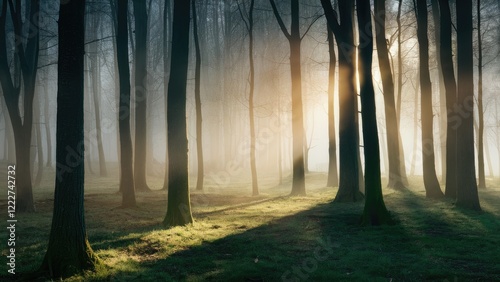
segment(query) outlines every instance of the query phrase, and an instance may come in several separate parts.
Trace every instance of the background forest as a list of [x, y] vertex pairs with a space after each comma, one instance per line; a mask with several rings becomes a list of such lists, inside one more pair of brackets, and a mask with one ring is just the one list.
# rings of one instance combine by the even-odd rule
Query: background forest
[[7, 262], [0, 270], [1, 279], [47, 280], [61, 278], [78, 281], [125, 280], [135, 281], [178, 280], [284, 281], [391, 280], [500, 281], [499, 255], [500, 225], [500, 80], [500, 0], [355, 0], [148, 0], [50, 1], [28, 0], [0, 0], [0, 177], [3, 194], [0, 206], [6, 213], [7, 227], [15, 221], [16, 230], [2, 228], [2, 238], [13, 238], [2, 253]]

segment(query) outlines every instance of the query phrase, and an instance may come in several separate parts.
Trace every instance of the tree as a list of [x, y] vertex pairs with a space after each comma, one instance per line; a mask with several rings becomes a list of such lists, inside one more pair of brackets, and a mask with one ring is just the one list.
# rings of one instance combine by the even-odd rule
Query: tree
[[335, 124], [334, 105], [335, 75], [335, 71], [337, 60], [335, 52], [333, 33], [327, 24], [328, 39], [329, 53], [329, 70], [328, 93], [328, 120], [329, 142], [329, 161], [328, 174], [327, 187], [335, 187], [339, 185], [338, 181], [337, 162], [336, 135]]
[[337, 15], [332, 6], [329, 0], [320, 0], [329, 26], [335, 36], [339, 52], [339, 101], [340, 115], [339, 122], [340, 170], [339, 189], [336, 196], [335, 201], [344, 202], [352, 202], [362, 200], [363, 196], [359, 189], [359, 165], [358, 156], [359, 150], [357, 141], [358, 137], [356, 122], [357, 109], [356, 111], [357, 96], [355, 92], [354, 81], [354, 72], [355, 52], [353, 28], [354, 1], [338, 0], [340, 17], [340, 23], [338, 22]]
[[478, 154], [478, 188], [486, 188], [485, 168], [484, 159], [484, 118], [483, 95], [483, 44], [481, 24], [481, 0], [477, 0], [477, 24], [478, 60], [478, 95], [477, 99], [478, 107], [478, 134], [477, 138]]
[[130, 75], [128, 51], [127, 15], [128, 11], [128, 1], [117, 1], [116, 8], [117, 6], [117, 31], [116, 38], [117, 60], [118, 67], [120, 95], [119, 104], [119, 118], [118, 123], [120, 135], [120, 190], [122, 193], [122, 207], [132, 207], [136, 205], [134, 184], [133, 161], [133, 156], [130, 123]]
[[146, 117], [147, 111], [147, 97], [148, 93], [147, 84], [147, 24], [148, 18], [146, 6], [146, 1], [140, 0], [133, 0], [135, 24], [135, 105], [135, 124], [134, 173], [135, 189], [138, 191], [149, 191], [150, 189], [146, 182], [146, 153], [147, 121]]
[[377, 225], [390, 223], [391, 219], [384, 202], [382, 191], [380, 167], [380, 158], [378, 134], [376, 114], [375, 98], [372, 73], [373, 40], [371, 18], [370, 0], [357, 0], [357, 12], [360, 46], [358, 63], [362, 112], [362, 122], [365, 160], [365, 183], [366, 187], [365, 192], [365, 206], [361, 220], [361, 224], [366, 225]]
[[419, 71], [421, 94], [421, 110], [422, 132], [422, 147], [423, 169], [423, 174], [424, 184], [426, 192], [426, 196], [430, 198], [439, 198], [443, 196], [435, 170], [434, 142], [433, 133], [433, 121], [432, 98], [432, 87], [429, 69], [429, 45], [427, 31], [428, 33], [428, 13], [426, 0], [417, 0], [417, 34], [419, 46], [419, 58], [420, 64]]
[[[26, 9], [29, 5], [28, 18], [23, 25], [22, 17], [21, 0], [16, 2], [3, 0], [0, 18], [0, 29], [4, 35], [0, 36], [0, 80], [14, 135], [17, 170], [16, 175], [17, 199], [16, 208], [17, 212], [35, 212], [32, 189], [30, 161], [30, 151], [33, 122], [33, 101], [35, 92], [39, 47], [39, 16], [40, 4], [38, 0], [26, 0]], [[14, 62], [14, 75], [11, 71], [7, 50], [7, 35], [6, 24], [8, 7], [9, 7], [14, 29], [14, 43], [15, 47]], [[19, 108], [21, 93], [23, 89], [22, 109]], [[21, 87], [21, 75], [23, 84]]]
[[201, 94], [200, 96], [201, 65], [201, 53], [199, 41], [198, 30], [198, 20], [196, 10], [196, 0], [192, 0], [193, 33], [194, 38], [196, 58], [195, 61], [195, 96], [196, 118], [196, 139], [197, 155], [198, 163], [197, 168], [198, 172], [196, 190], [203, 190], [204, 168], [203, 162], [202, 121]]
[[386, 38], [386, 26], [385, 22], [386, 18], [385, 0], [375, 0], [374, 4], [375, 6], [374, 14], [375, 18], [376, 43], [379, 65], [382, 81], [384, 101], [386, 122], [387, 139], [387, 143], [389, 159], [389, 180], [388, 187], [393, 188], [398, 190], [405, 189], [404, 180], [401, 171], [401, 160], [399, 152], [399, 140], [400, 138], [399, 127], [397, 123], [397, 119], [394, 92], [394, 85], [388, 53], [388, 50]]
[[167, 226], [174, 226], [185, 225], [193, 222], [191, 211], [189, 191], [188, 158], [188, 147], [186, 113], [186, 92], [188, 65], [189, 50], [190, 10], [190, 1], [178, 0], [174, 0], [174, 7], [171, 62], [170, 69], [175, 71], [170, 73], [168, 88], [168, 107], [167, 112], [168, 142], [167, 146], [168, 154], [168, 201], [167, 212], [163, 223]]
[[[166, 116], [168, 108], [167, 98], [168, 94], [168, 75], [166, 75], [170, 72], [169, 65], [169, 60], [171, 48], [170, 40], [171, 34], [171, 0], [166, 0], [164, 5], [163, 14], [163, 31], [162, 38], [163, 43], [162, 47], [163, 51], [163, 67], [164, 75], [163, 73], [164, 93], [164, 101], [165, 121], [167, 120]], [[168, 190], [168, 149], [165, 158], [165, 165], [164, 182], [162, 190]], [[168, 143], [168, 124], [165, 122], [166, 139]]]
[[254, 107], [254, 99], [255, 79], [254, 56], [254, 36], [253, 32], [254, 26], [254, 8], [255, 0], [250, 0], [250, 6], [248, 12], [247, 19], [244, 18], [243, 12], [239, 4], [238, 5], [239, 10], [241, 17], [245, 24], [249, 37], [249, 54], [248, 52], [250, 68], [249, 83], [249, 109], [250, 131], [250, 163], [252, 179], [252, 195], [255, 196], [259, 195], [258, 182], [256, 164], [255, 148], [256, 144], [255, 128]]
[[85, 1], [72, 1], [60, 4], [58, 27], [58, 45], [59, 51], [58, 56], [57, 129], [56, 140], [57, 144], [56, 153], [56, 159], [57, 165], [53, 216], [48, 247], [40, 270], [48, 272], [51, 278], [65, 278], [86, 270], [93, 270], [99, 262], [88, 241], [86, 231], [84, 208], [84, 79], [84, 23]]
[[290, 64], [292, 88], [292, 125], [293, 147], [293, 175], [291, 195], [306, 195], [305, 184], [305, 174], [303, 145], [304, 135], [303, 115], [302, 94], [301, 53], [301, 43], [303, 36], [300, 35], [299, 0], [291, 0], [291, 26], [290, 33], [287, 29], [277, 8], [274, 0], [269, 0], [272, 6], [273, 12], [282, 32], [288, 40], [290, 48]]
[[474, 135], [473, 121], [474, 119], [474, 96], [473, 73], [473, 46], [472, 35], [473, 31], [472, 16], [472, 0], [462, 0], [456, 2], [456, 11], [458, 20], [457, 23], [457, 76], [458, 80], [457, 90], [457, 104], [465, 114], [461, 115], [461, 119], [457, 126], [457, 136], [461, 136], [457, 140], [457, 158], [456, 160], [457, 172], [456, 176], [457, 180], [457, 205], [476, 210], [481, 210], [478, 195], [475, 170]]
[[457, 87], [453, 62], [452, 47], [452, 23], [449, 2], [445, 0], [439, 0], [440, 20], [440, 51], [441, 69], [443, 76], [446, 94], [446, 106], [448, 114], [447, 119], [446, 138], [446, 179], [445, 196], [451, 198], [455, 199], [457, 195], [457, 155], [457, 132], [453, 115], [457, 100]]

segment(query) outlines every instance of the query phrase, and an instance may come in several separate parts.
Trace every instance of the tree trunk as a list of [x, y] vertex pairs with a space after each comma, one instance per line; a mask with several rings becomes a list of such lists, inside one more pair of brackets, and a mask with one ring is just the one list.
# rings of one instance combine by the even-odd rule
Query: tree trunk
[[188, 147], [186, 113], [186, 89], [188, 68], [190, 21], [190, 1], [178, 0], [174, 0], [174, 10], [172, 43], [171, 70], [176, 70], [175, 72], [171, 72], [168, 87], [168, 108], [167, 112], [168, 134], [168, 164], [169, 168], [168, 199], [167, 213], [163, 222], [166, 226], [174, 226], [185, 225], [193, 222], [191, 211], [189, 191], [188, 158]]
[[87, 238], [84, 211], [84, 102], [84, 23], [85, 1], [71, 1], [60, 5], [60, 14], [58, 24], [59, 37], [58, 74], [57, 112], [56, 159], [58, 166], [56, 178], [53, 217], [48, 247], [41, 269], [53, 278], [64, 278], [90, 270], [94, 270], [99, 261], [91, 248]]
[[292, 189], [291, 196], [301, 196], [306, 195], [305, 184], [305, 170], [304, 163], [303, 140], [304, 133], [303, 116], [301, 70], [301, 42], [299, 16], [299, 0], [291, 0], [291, 32], [289, 33], [284, 25], [280, 15], [277, 10], [274, 0], [270, 0], [275, 16], [284, 34], [288, 39], [290, 47], [290, 66], [292, 86], [292, 125], [293, 147], [292, 151], [293, 163]]
[[383, 88], [387, 137], [387, 142], [389, 158], [389, 180], [388, 187], [398, 190], [405, 189], [404, 180], [401, 173], [401, 159], [399, 153], [399, 137], [400, 133], [398, 128], [394, 92], [394, 84], [392, 76], [388, 53], [388, 49], [386, 41], [385, 24], [385, 0], [375, 0], [375, 21], [376, 41], [377, 51]]
[[334, 105], [335, 101], [334, 97], [335, 91], [335, 71], [337, 60], [335, 52], [335, 49], [333, 33], [327, 25], [328, 38], [329, 54], [329, 69], [328, 92], [328, 122], [329, 144], [329, 159], [328, 174], [327, 187], [336, 187], [339, 185], [338, 181], [336, 137], [335, 120]]
[[130, 125], [130, 77], [128, 50], [127, 15], [128, 11], [128, 1], [117, 1], [117, 29], [116, 42], [118, 70], [120, 85], [119, 118], [118, 123], [120, 135], [120, 190], [122, 193], [122, 207], [134, 207], [136, 204], [134, 184], [133, 163], [133, 152]]
[[473, 40], [472, 35], [473, 31], [472, 16], [472, 0], [463, 0], [456, 3], [457, 18], [461, 19], [457, 23], [457, 65], [458, 71], [457, 100], [457, 104], [462, 110], [461, 121], [457, 127], [457, 136], [461, 136], [457, 140], [457, 172], [456, 176], [458, 185], [457, 186], [457, 205], [476, 210], [481, 210], [478, 195], [475, 170], [474, 141], [474, 133], [473, 124], [474, 116], [473, 112], [474, 100], [473, 69]]
[[439, 0], [439, 5], [441, 18], [440, 27], [440, 52], [442, 72], [446, 93], [447, 121], [446, 138], [446, 181], [445, 196], [455, 199], [457, 196], [457, 146], [457, 140], [456, 115], [454, 114], [457, 104], [457, 87], [453, 62], [452, 47], [452, 23], [449, 2], [445, 0]]
[[415, 175], [417, 153], [418, 145], [417, 147], [418, 126], [418, 104], [420, 88], [420, 82], [419, 84], [420, 78], [418, 74], [417, 73], [417, 77], [416, 81], [417, 81], [415, 89], [414, 108], [414, 113], [413, 120], [414, 118], [414, 123], [413, 130], [414, 128], [413, 137], [412, 161], [410, 171], [410, 175], [413, 176]]
[[146, 156], [147, 152], [146, 148], [147, 142], [147, 116], [146, 118], [147, 110], [148, 81], [147, 66], [147, 25], [148, 17], [146, 9], [146, 1], [142, 0], [133, 0], [135, 24], [135, 62], [135, 125], [134, 171], [135, 189], [138, 191], [151, 191], [146, 182]]
[[423, 171], [423, 178], [427, 198], [439, 198], [443, 196], [435, 170], [434, 140], [433, 133], [433, 120], [432, 97], [432, 87], [429, 70], [429, 45], [427, 33], [428, 31], [428, 13], [426, 0], [417, 0], [417, 34], [419, 46], [419, 52], [420, 68], [419, 72], [421, 91], [421, 105], [422, 149]]
[[335, 201], [342, 202], [353, 202], [361, 200], [364, 198], [359, 188], [359, 168], [358, 157], [359, 151], [357, 139], [358, 135], [356, 124], [356, 104], [357, 96], [355, 92], [354, 79], [354, 72], [355, 52], [353, 30], [353, 20], [354, 2], [345, 0], [339, 1], [340, 25], [331, 4], [328, 0], [321, 0], [322, 5], [329, 25], [335, 36], [339, 50], [339, 106], [340, 110], [339, 127], [340, 165], [340, 170], [339, 189], [336, 196]]
[[477, 138], [478, 146], [478, 189], [485, 189], [486, 187], [485, 171], [484, 152], [484, 118], [483, 95], [483, 56], [482, 43], [481, 14], [481, 0], [477, 0], [477, 25], [478, 57], [478, 95], [477, 99], [478, 107], [478, 134]]
[[[171, 14], [171, 4], [170, 0], [166, 0], [164, 5], [163, 32], [163, 60], [164, 68], [163, 66], [164, 74], [163, 80], [164, 86], [164, 99], [165, 121], [166, 142], [168, 145], [168, 128], [167, 119], [168, 103], [167, 99], [168, 93], [168, 75], [170, 71], [169, 66], [170, 60], [169, 60], [171, 44], [168, 43], [171, 38], [170, 18]], [[165, 155], [165, 167], [164, 182], [162, 190], [168, 190], [168, 149]]]
[[34, 187], [38, 187], [40, 184], [43, 176], [44, 168], [43, 147], [42, 145], [41, 132], [41, 126], [40, 122], [41, 122], [40, 108], [41, 106], [37, 99], [35, 99], [36, 106], [35, 104], [34, 107], [34, 115], [37, 120], [35, 124], [36, 149], [37, 157], [37, 170], [34, 183]]
[[[0, 19], [0, 30], [6, 31], [7, 6], [10, 6], [14, 29], [14, 42], [16, 50], [15, 60], [14, 64], [20, 68], [21, 74], [16, 70], [14, 74], [15, 81], [12, 80], [9, 63], [7, 57], [7, 40], [6, 36], [0, 36], [0, 80], [2, 87], [4, 99], [8, 110], [14, 135], [16, 158], [16, 176], [17, 200], [16, 211], [21, 212], [32, 212], [35, 210], [33, 199], [30, 164], [30, 150], [33, 122], [33, 100], [35, 92], [35, 88], [38, 60], [39, 40], [38, 23], [39, 1], [32, 1], [28, 17], [33, 21], [27, 20], [24, 24], [30, 25], [29, 32], [35, 36], [29, 36], [25, 43], [24, 27], [21, 17], [21, 1], [12, 2], [4, 0], [2, 4], [2, 9]], [[24, 93], [22, 102], [23, 108], [23, 119], [21, 116], [21, 112], [19, 108], [19, 102], [21, 86], [19, 85], [22, 75], [23, 89]]]
[[358, 62], [360, 81], [360, 90], [362, 110], [362, 122], [364, 146], [365, 166], [365, 180], [366, 188], [365, 193], [366, 199], [363, 214], [361, 220], [361, 225], [377, 225], [391, 223], [391, 219], [384, 202], [382, 191], [380, 167], [380, 158], [377, 123], [375, 97], [372, 76], [373, 34], [372, 36], [371, 17], [370, 0], [357, 0], [357, 11], [360, 45], [359, 62]]
[[195, 96], [196, 118], [196, 136], [197, 158], [198, 162], [197, 167], [198, 172], [196, 190], [203, 191], [204, 168], [203, 164], [202, 133], [202, 116], [201, 99], [200, 90], [201, 68], [201, 53], [198, 34], [198, 22], [196, 10], [196, 0], [192, 0], [193, 29], [195, 46], [196, 59], [195, 74]]

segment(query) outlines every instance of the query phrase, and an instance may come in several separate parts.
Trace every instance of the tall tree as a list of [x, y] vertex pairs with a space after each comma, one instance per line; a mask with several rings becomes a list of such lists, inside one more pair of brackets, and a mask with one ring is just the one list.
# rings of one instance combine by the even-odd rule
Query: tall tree
[[195, 61], [195, 96], [196, 118], [196, 136], [197, 158], [198, 161], [197, 168], [198, 173], [197, 180], [196, 190], [203, 190], [204, 168], [203, 160], [202, 123], [202, 114], [200, 89], [201, 77], [201, 53], [198, 32], [198, 21], [196, 7], [196, 0], [192, 0], [192, 6], [193, 28], [193, 32], [195, 47], [195, 52], [196, 56]]
[[[164, 99], [165, 121], [165, 125], [166, 139], [168, 143], [168, 125], [166, 122], [167, 119], [166, 116], [168, 108], [168, 103], [167, 99], [168, 93], [168, 74], [170, 71], [169, 66], [170, 60], [169, 62], [171, 47], [170, 41], [171, 37], [171, 0], [166, 0], [164, 5], [163, 14], [163, 35], [162, 33], [163, 41], [163, 67]], [[165, 165], [164, 182], [162, 190], [168, 190], [168, 149], [165, 156]]]
[[359, 165], [358, 156], [359, 152], [356, 119], [357, 112], [356, 108], [357, 96], [355, 92], [354, 79], [354, 72], [355, 52], [353, 28], [354, 1], [340, 0], [338, 1], [340, 17], [340, 24], [337, 18], [337, 14], [334, 10], [329, 0], [320, 0], [329, 26], [335, 36], [339, 52], [338, 63], [339, 61], [339, 103], [340, 113], [339, 122], [340, 170], [339, 189], [336, 196], [335, 201], [346, 202], [350, 202], [362, 200], [363, 196], [359, 189]]
[[334, 104], [335, 82], [335, 72], [337, 60], [335, 52], [335, 49], [333, 33], [327, 24], [329, 55], [329, 67], [328, 90], [328, 123], [329, 145], [329, 163], [328, 172], [327, 187], [335, 187], [339, 185], [338, 181], [337, 160], [337, 151], [335, 121]]
[[252, 179], [252, 195], [255, 196], [259, 195], [257, 172], [256, 163], [256, 142], [255, 129], [254, 106], [255, 73], [254, 60], [254, 32], [253, 34], [254, 26], [254, 8], [255, 0], [250, 0], [250, 6], [248, 10], [248, 14], [246, 18], [245, 17], [242, 10], [240, 5], [238, 3], [238, 6], [241, 17], [245, 24], [249, 37], [249, 53], [248, 53], [250, 69], [249, 80], [249, 110], [250, 132], [250, 163]]
[[391, 219], [384, 202], [382, 191], [380, 167], [380, 158], [376, 111], [375, 98], [372, 73], [373, 39], [372, 30], [370, 0], [356, 0], [360, 46], [358, 63], [362, 112], [362, 122], [365, 160], [365, 193], [366, 197], [365, 201], [365, 205], [361, 221], [362, 225], [377, 225], [390, 223]]
[[484, 117], [483, 94], [483, 44], [481, 24], [481, 0], [477, 0], [477, 35], [478, 49], [477, 53], [478, 63], [478, 92], [477, 100], [478, 106], [478, 132], [477, 136], [478, 156], [478, 188], [486, 188], [485, 168], [484, 153]]
[[120, 135], [120, 190], [122, 193], [122, 206], [127, 207], [136, 206], [134, 183], [133, 164], [133, 152], [130, 125], [130, 94], [131, 90], [130, 83], [130, 75], [128, 49], [127, 17], [128, 9], [128, 1], [117, 1], [116, 5], [117, 11], [117, 27], [116, 40], [117, 58], [119, 81], [120, 96], [119, 103], [119, 118], [118, 123]]
[[454, 68], [452, 50], [452, 25], [449, 1], [445, 0], [439, 0], [439, 7], [441, 20], [440, 23], [440, 51], [441, 69], [445, 86], [446, 95], [447, 119], [447, 123], [446, 134], [447, 138], [446, 143], [446, 181], [445, 196], [455, 199], [457, 191], [457, 137], [457, 132], [453, 115], [457, 100], [457, 87]]
[[[40, 4], [38, 0], [26, 0], [27, 5], [25, 11], [29, 18], [23, 23], [21, 1], [11, 1], [3, 0], [0, 18], [0, 29], [3, 34], [0, 38], [0, 80], [4, 98], [8, 111], [14, 134], [17, 170], [16, 175], [17, 199], [16, 210], [20, 212], [31, 212], [35, 210], [33, 199], [30, 162], [30, 151], [33, 122], [33, 102], [35, 91], [39, 49], [39, 16]], [[6, 24], [8, 7], [9, 7], [14, 29], [14, 43], [15, 47], [14, 62], [14, 74], [11, 73], [7, 48]], [[22, 108], [19, 108], [21, 95], [21, 90], [23, 91]], [[23, 84], [21, 87], [21, 75]]]
[[419, 58], [420, 64], [419, 71], [421, 94], [422, 149], [423, 169], [423, 174], [424, 184], [426, 192], [426, 196], [432, 198], [439, 198], [444, 196], [440, 188], [435, 169], [434, 143], [433, 130], [432, 88], [429, 69], [429, 55], [428, 26], [428, 13], [426, 0], [417, 0], [417, 34], [419, 46]]
[[472, 0], [462, 0], [456, 2], [456, 11], [458, 20], [457, 23], [457, 79], [458, 83], [457, 88], [457, 103], [464, 113], [461, 117], [461, 121], [457, 127], [457, 136], [461, 136], [457, 140], [457, 172], [456, 176], [457, 180], [457, 205], [476, 210], [480, 210], [476, 179], [474, 144], [474, 126], [473, 128], [474, 112], [473, 57], [473, 45]]
[[394, 93], [395, 91], [393, 78], [389, 59], [387, 42], [386, 41], [386, 15], [385, 0], [374, 0], [375, 9], [374, 11], [375, 21], [376, 43], [379, 65], [382, 81], [384, 101], [387, 137], [387, 143], [389, 159], [389, 180], [388, 187], [400, 190], [406, 188], [404, 184], [405, 181], [401, 172], [401, 158], [399, 152], [400, 143], [399, 145], [400, 134], [397, 119]]
[[48, 247], [41, 267], [41, 271], [48, 272], [51, 278], [64, 278], [88, 270], [93, 270], [99, 262], [88, 241], [86, 231], [84, 208], [84, 54], [84, 23], [85, 1], [72, 1], [65, 3], [61, 2], [60, 7], [58, 26], [58, 76], [57, 109], [56, 159], [57, 165], [53, 216]]
[[292, 113], [293, 161], [293, 175], [291, 195], [306, 195], [305, 184], [304, 149], [303, 145], [304, 135], [302, 92], [301, 56], [301, 43], [303, 36], [300, 35], [299, 0], [290, 0], [291, 10], [291, 28], [289, 33], [277, 8], [274, 0], [269, 0], [272, 6], [273, 12], [281, 30], [289, 42], [290, 50], [290, 64], [292, 88]]
[[148, 93], [147, 68], [147, 25], [148, 19], [146, 1], [142, 0], [133, 0], [134, 15], [135, 21], [135, 74], [135, 116], [134, 171], [135, 190], [140, 191], [148, 191], [150, 190], [146, 182], [146, 156], [147, 152], [146, 148], [147, 144], [146, 140], [147, 136], [147, 97]]
[[167, 112], [168, 142], [167, 146], [168, 152], [168, 192], [168, 201], [167, 212], [163, 223], [167, 226], [174, 226], [185, 225], [193, 222], [191, 211], [189, 189], [188, 160], [188, 148], [186, 110], [186, 93], [188, 66], [189, 49], [190, 19], [190, 1], [180, 0], [174, 0], [173, 30], [172, 39], [172, 48], [170, 69], [175, 71], [170, 73], [168, 88], [168, 107]]

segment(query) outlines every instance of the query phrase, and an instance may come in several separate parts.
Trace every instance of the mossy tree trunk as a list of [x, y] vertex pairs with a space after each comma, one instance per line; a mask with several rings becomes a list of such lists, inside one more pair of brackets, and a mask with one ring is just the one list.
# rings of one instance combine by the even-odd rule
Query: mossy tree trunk
[[193, 222], [191, 211], [189, 189], [188, 162], [188, 146], [186, 112], [186, 90], [188, 67], [190, 23], [190, 1], [180, 0], [174, 0], [174, 7], [171, 63], [170, 69], [176, 71], [170, 73], [168, 88], [168, 107], [167, 112], [168, 142], [167, 146], [168, 154], [168, 201], [167, 212], [163, 223], [167, 226], [174, 226], [185, 225]]
[[64, 278], [88, 270], [93, 270], [99, 262], [91, 248], [87, 238], [84, 211], [84, 82], [84, 23], [85, 1], [71, 1], [60, 5], [60, 13], [58, 25], [59, 43], [58, 63], [57, 124], [56, 143], [57, 141], [56, 158], [57, 166], [53, 216], [48, 247], [40, 270], [50, 273], [51, 278]]

